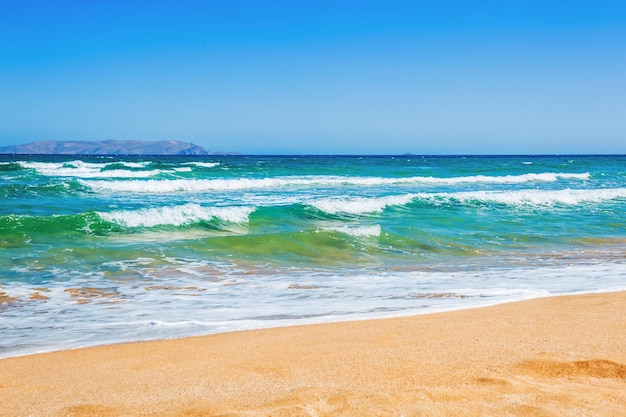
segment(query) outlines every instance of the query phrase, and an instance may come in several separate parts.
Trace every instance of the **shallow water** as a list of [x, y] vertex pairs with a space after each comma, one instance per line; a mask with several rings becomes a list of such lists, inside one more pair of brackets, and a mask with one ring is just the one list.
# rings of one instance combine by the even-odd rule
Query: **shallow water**
[[0, 353], [4, 356], [107, 343], [175, 337], [272, 326], [411, 314], [462, 308], [558, 294], [626, 289], [626, 156], [414, 157], [271, 157], [239, 156], [217, 157], [122, 157], [0, 156]]

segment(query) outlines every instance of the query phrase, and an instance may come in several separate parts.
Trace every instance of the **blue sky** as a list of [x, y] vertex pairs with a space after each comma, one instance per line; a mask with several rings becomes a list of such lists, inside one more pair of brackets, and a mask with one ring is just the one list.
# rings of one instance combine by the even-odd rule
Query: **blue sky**
[[209, 149], [247, 153], [392, 154], [409, 152], [422, 154], [593, 153], [626, 153], [626, 3], [596, 1], [538, 2], [372, 1], [54, 1], [0, 0], [0, 146], [40, 140], [175, 139], [193, 142]]

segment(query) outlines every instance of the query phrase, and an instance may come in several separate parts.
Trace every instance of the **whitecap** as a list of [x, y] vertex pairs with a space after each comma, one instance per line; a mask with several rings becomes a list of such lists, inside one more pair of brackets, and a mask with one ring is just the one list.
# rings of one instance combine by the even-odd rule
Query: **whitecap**
[[584, 189], [542, 190], [491, 191], [479, 191], [469, 192], [447, 193], [420, 194], [418, 197], [429, 200], [454, 200], [466, 203], [473, 202], [496, 203], [517, 206], [551, 207], [555, 205], [567, 205], [574, 206], [583, 203], [598, 203], [622, 198], [626, 198], [626, 189], [622, 188], [616, 189], [594, 189], [588, 190]]
[[34, 169], [38, 174], [46, 176], [68, 177], [87, 178], [146, 178], [158, 175], [163, 172], [159, 170], [140, 171], [136, 171], [120, 169], [102, 170], [112, 163], [87, 163], [79, 160], [61, 163], [28, 162], [22, 161], [18, 162], [23, 168], [30, 169]]
[[497, 176], [487, 176], [483, 175], [446, 178], [432, 177], [365, 177], [331, 176], [289, 176], [266, 178], [208, 179], [209, 180], [190, 179], [135, 181], [87, 181], [81, 182], [95, 191], [150, 193], [191, 192], [278, 188], [287, 187], [322, 186], [329, 186], [333, 187], [346, 186], [413, 185], [425, 184], [430, 185], [451, 185], [469, 183], [515, 184], [529, 182], [554, 182], [562, 179], [569, 180], [587, 180], [591, 177], [589, 173], [546, 173], [536, 174], [532, 174]]
[[382, 211], [389, 206], [394, 206], [407, 204], [415, 198], [416, 194], [405, 194], [407, 195], [390, 196], [374, 198], [364, 198], [360, 197], [341, 199], [325, 199], [309, 202], [309, 205], [329, 214], [336, 214], [340, 213], [351, 214], [377, 213]]
[[191, 203], [183, 205], [147, 208], [132, 210], [125, 210], [97, 213], [102, 219], [127, 227], [151, 227], [167, 225], [178, 226], [192, 224], [202, 221], [209, 221], [215, 218], [232, 223], [246, 223], [249, 219], [249, 215], [256, 209], [253, 207], [241, 206], [219, 207], [204, 207], [198, 204]]
[[344, 226], [330, 227], [325, 227], [318, 230], [325, 231], [332, 231], [341, 233], [356, 237], [378, 237], [381, 233], [381, 229], [380, 225], [364, 226], [354, 226], [342, 225]]
[[207, 168], [212, 168], [220, 165], [220, 163], [216, 162], [187, 162], [182, 165], [193, 165], [198, 167]]

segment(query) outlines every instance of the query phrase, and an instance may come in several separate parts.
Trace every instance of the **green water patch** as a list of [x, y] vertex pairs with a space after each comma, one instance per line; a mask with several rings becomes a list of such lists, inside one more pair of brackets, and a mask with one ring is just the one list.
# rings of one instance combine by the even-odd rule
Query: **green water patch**
[[79, 238], [89, 235], [104, 235], [121, 229], [110, 223], [104, 221], [94, 212], [87, 212], [82, 214], [68, 215], [34, 216], [28, 215], [10, 215], [0, 216], [0, 229], [3, 233], [0, 237], [0, 246], [7, 245], [12, 246], [20, 243], [31, 244], [36, 243], [61, 241], [71, 238]]
[[381, 233], [379, 243], [381, 249], [390, 252], [396, 252], [400, 254], [409, 255], [413, 258], [420, 257], [431, 258], [441, 256], [473, 256], [477, 254], [479, 250], [476, 245], [472, 245], [468, 240], [461, 236], [451, 234], [447, 235], [431, 233], [427, 231], [412, 227], [397, 227]]
[[27, 282], [37, 285], [74, 279], [84, 279], [97, 280], [104, 279], [120, 281], [136, 280], [142, 278], [141, 271], [162, 267], [163, 248], [155, 244], [113, 244], [106, 240], [88, 240], [68, 239], [55, 241], [55, 245], [32, 244], [27, 248], [15, 248], [3, 250], [0, 259], [0, 282]]
[[267, 207], [259, 207], [250, 216], [249, 227], [255, 233], [278, 233], [300, 231], [310, 228], [315, 225], [322, 225], [334, 223], [348, 223], [359, 217], [353, 215], [329, 214], [302, 203]]
[[475, 256], [477, 252], [476, 248], [463, 242], [462, 239], [451, 239], [435, 236], [415, 230], [404, 229], [400, 234], [380, 229], [378, 225], [360, 226], [340, 227], [325, 229], [321, 228], [309, 229], [298, 232], [282, 232], [231, 236], [211, 237], [192, 241], [175, 243], [170, 246], [171, 250], [184, 250], [188, 256], [214, 260], [287, 266], [305, 265], [319, 267], [336, 266], [351, 267], [391, 265], [414, 266], [422, 262], [444, 257], [461, 256]]
[[373, 261], [372, 257], [376, 254], [377, 238], [360, 238], [348, 236], [339, 232], [309, 229], [301, 232], [271, 233], [256, 235], [248, 235], [213, 237], [199, 240], [194, 243], [188, 242], [185, 245], [186, 250], [195, 252], [196, 256], [210, 257], [221, 260], [237, 259], [275, 264], [306, 264], [333, 265], [366, 261]]
[[5, 163], [0, 163], [0, 173], [7, 173], [23, 171], [24, 169], [20, 164], [13, 162], [9, 162]]
[[65, 196], [82, 192], [88, 191], [85, 187], [75, 181], [66, 181], [62, 182], [52, 182], [38, 183], [28, 182], [4, 184], [0, 185], [0, 198], [9, 199], [13, 199], [39, 197], [60, 196]]

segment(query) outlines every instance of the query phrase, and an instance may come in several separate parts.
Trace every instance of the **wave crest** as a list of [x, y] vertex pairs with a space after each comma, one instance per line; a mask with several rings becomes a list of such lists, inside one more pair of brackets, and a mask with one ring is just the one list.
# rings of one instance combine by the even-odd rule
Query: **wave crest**
[[600, 203], [613, 200], [626, 198], [626, 189], [622, 188], [612, 189], [575, 190], [570, 189], [556, 190], [527, 190], [505, 191], [479, 191], [448, 193], [420, 193], [374, 198], [363, 198], [359, 197], [342, 199], [325, 199], [311, 202], [307, 204], [317, 209], [331, 215], [343, 214], [356, 215], [381, 212], [390, 206], [403, 206], [415, 202], [436, 206], [447, 204], [501, 204], [520, 207], [549, 208], [557, 205], [574, 206], [586, 203]]
[[122, 162], [104, 163], [90, 163], [77, 160], [76, 161], [62, 162], [55, 163], [49, 162], [41, 162], [21, 161], [17, 162], [22, 168], [35, 170], [39, 174], [45, 176], [67, 177], [88, 178], [146, 178], [156, 176], [162, 172], [159, 170], [143, 170], [117, 169], [107, 169], [107, 167], [114, 166], [118, 166], [130, 168], [142, 168], [147, 165], [144, 163]]
[[570, 189], [558, 190], [522, 190], [502, 192], [478, 191], [470, 192], [448, 193], [435, 194], [431, 197], [442, 199], [455, 200], [466, 203], [471, 202], [496, 203], [517, 206], [532, 206], [539, 207], [544, 206], [551, 207], [555, 205], [566, 205], [573, 206], [585, 203], [597, 203], [622, 198], [626, 198], [626, 189], [620, 188], [614, 189], [574, 190]]
[[319, 210], [332, 215], [341, 213], [348, 214], [352, 214], [377, 213], [382, 211], [389, 206], [393, 206], [404, 205], [412, 201], [417, 196], [414, 194], [406, 194], [408, 195], [391, 196], [375, 198], [364, 198], [358, 197], [346, 199], [326, 199], [310, 202], [309, 205]]
[[216, 218], [220, 220], [232, 223], [247, 223], [249, 220], [249, 216], [255, 209], [254, 207], [242, 206], [218, 207], [204, 207], [198, 204], [190, 203], [185, 205], [162, 207], [146, 208], [135, 210], [126, 210], [107, 212], [98, 212], [97, 214], [104, 220], [127, 227], [135, 227], [176, 226], [188, 225], [204, 221], [209, 221]]
[[330, 227], [325, 227], [317, 230], [320, 231], [326, 231], [337, 232], [349, 235], [355, 237], [376, 237], [380, 236], [381, 232], [381, 225], [365, 226], [354, 226], [342, 225], [344, 226]]
[[369, 186], [392, 185], [452, 185], [466, 183], [511, 184], [530, 182], [555, 182], [563, 179], [568, 180], [587, 180], [591, 177], [589, 173], [576, 174], [572, 173], [542, 173], [532, 174], [497, 176], [488, 176], [482, 175], [446, 178], [430, 177], [396, 177], [392, 178], [378, 177], [309, 176], [289, 176], [270, 178], [207, 179], [134, 180], [126, 181], [97, 181], [89, 180], [80, 182], [95, 191], [110, 192], [160, 193], [185, 192], [226, 191], [248, 189], [259, 189], [289, 187], [324, 186]]

